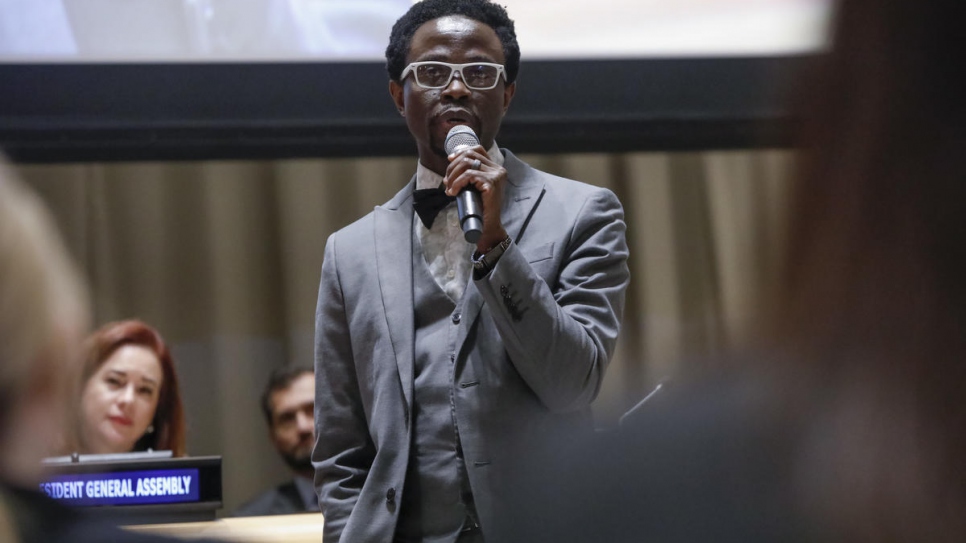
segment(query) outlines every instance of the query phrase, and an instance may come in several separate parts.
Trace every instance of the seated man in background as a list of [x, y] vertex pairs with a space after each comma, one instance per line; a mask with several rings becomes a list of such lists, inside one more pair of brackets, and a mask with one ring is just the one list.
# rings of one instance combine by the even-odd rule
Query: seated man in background
[[248, 516], [320, 512], [313, 482], [314, 470], [311, 461], [311, 453], [315, 443], [314, 420], [314, 402], [315, 384], [314, 373], [311, 368], [291, 367], [281, 367], [273, 372], [262, 395], [262, 408], [268, 424], [270, 437], [279, 454], [294, 473], [294, 478], [259, 495], [236, 510], [234, 516]]

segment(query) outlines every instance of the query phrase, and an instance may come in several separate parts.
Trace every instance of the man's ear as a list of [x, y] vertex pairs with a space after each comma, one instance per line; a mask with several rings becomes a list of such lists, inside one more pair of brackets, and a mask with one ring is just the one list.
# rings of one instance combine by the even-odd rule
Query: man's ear
[[405, 116], [405, 110], [404, 89], [402, 85], [395, 81], [390, 80], [389, 85], [389, 92], [401, 116]]
[[503, 112], [505, 115], [508, 110], [511, 101], [515, 93], [516, 87], [516, 82], [508, 84], [504, 86], [504, 95]]

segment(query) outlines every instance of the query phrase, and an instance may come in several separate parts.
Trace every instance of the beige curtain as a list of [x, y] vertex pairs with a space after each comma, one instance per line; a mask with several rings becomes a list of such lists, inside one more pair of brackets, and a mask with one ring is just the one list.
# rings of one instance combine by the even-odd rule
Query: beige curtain
[[[171, 344], [182, 383], [189, 422], [189, 454], [223, 456], [225, 513], [288, 474], [269, 443], [258, 402], [265, 378], [276, 364], [312, 364], [314, 311], [325, 237], [387, 200], [413, 175], [415, 158], [407, 158], [42, 165], [20, 165], [19, 170], [50, 204], [74, 253], [92, 283], [97, 323], [136, 316], [156, 326]], [[608, 426], [678, 366], [707, 355], [741, 334], [758, 285], [773, 269], [790, 152], [765, 150], [739, 152], [528, 155], [521, 157], [540, 169], [613, 189], [623, 203], [627, 219], [632, 271], [621, 340], [594, 411], [601, 426]]]

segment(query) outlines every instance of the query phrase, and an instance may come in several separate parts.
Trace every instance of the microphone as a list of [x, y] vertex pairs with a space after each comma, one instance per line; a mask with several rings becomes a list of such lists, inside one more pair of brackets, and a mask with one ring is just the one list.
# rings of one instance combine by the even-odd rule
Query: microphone
[[[483, 225], [483, 209], [480, 195], [473, 186], [467, 186], [457, 195], [457, 203], [459, 220], [464, 234], [464, 239], [469, 243], [475, 244], [481, 238]], [[444, 146], [445, 152], [449, 155], [464, 148], [479, 145], [480, 140], [471, 127], [463, 125], [458, 125], [451, 128], [445, 139]]]

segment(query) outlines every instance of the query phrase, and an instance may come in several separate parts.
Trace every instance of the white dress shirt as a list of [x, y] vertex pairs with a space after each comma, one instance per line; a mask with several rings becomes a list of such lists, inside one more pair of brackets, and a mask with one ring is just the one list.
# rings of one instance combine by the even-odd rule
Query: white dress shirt
[[[427, 229], [414, 212], [414, 234], [421, 247], [428, 266], [435, 281], [454, 303], [458, 303], [462, 296], [472, 271], [472, 256], [476, 246], [465, 241], [459, 222], [457, 205], [455, 201], [445, 207], [434, 220], [431, 228]], [[418, 162], [416, 176], [416, 189], [439, 188], [443, 178]], [[488, 151], [489, 159], [502, 167], [504, 158], [495, 141]]]

